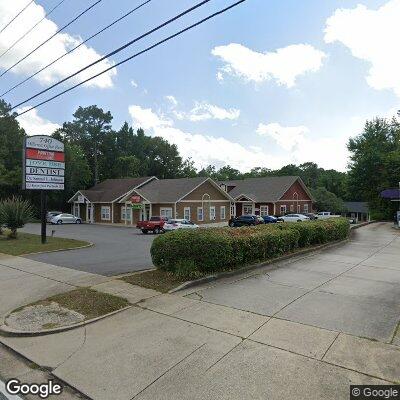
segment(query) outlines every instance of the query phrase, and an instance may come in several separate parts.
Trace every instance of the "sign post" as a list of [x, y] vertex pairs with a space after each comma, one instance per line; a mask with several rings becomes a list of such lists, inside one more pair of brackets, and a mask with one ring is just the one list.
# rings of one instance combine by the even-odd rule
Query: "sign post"
[[48, 136], [32, 136], [25, 138], [23, 150], [23, 172], [22, 189], [27, 190], [41, 190], [41, 240], [43, 244], [46, 243], [46, 230], [47, 198], [46, 190], [64, 190], [65, 162], [64, 144], [56, 139]]

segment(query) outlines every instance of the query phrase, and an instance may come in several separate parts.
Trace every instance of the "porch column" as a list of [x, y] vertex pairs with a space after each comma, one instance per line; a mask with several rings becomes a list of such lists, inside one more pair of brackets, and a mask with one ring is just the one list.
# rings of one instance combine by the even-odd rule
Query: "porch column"
[[124, 224], [127, 225], [127, 202], [124, 203], [125, 211], [125, 219]]
[[89, 222], [89, 215], [88, 208], [88, 204], [86, 201], [86, 219], [85, 217], [86, 222]]
[[152, 204], [150, 202], [149, 216], [149, 220], [152, 216]]
[[114, 223], [114, 203], [111, 203], [111, 223]]
[[94, 223], [94, 216], [95, 210], [95, 206], [92, 202], [91, 205], [91, 223]]

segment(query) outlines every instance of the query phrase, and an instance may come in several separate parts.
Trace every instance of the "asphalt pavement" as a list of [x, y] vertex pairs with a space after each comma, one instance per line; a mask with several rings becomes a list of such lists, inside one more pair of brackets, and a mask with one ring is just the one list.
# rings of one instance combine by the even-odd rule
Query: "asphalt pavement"
[[[145, 235], [135, 228], [99, 225], [84, 224], [78, 225], [71, 224], [69, 225], [47, 225], [47, 232], [50, 236], [54, 230], [54, 236], [74, 239], [86, 241], [94, 243], [93, 247], [82, 249], [56, 252], [43, 254], [29, 255], [25, 257], [33, 260], [83, 271], [109, 276], [152, 268], [153, 266], [150, 255], [150, 248], [155, 235], [151, 234]], [[28, 224], [20, 231], [28, 233], [40, 234], [40, 224]]]

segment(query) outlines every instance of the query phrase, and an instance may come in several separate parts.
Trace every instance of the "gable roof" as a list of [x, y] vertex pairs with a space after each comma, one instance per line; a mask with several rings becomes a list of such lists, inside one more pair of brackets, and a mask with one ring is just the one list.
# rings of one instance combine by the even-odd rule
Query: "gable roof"
[[200, 176], [195, 178], [187, 178], [169, 179], [155, 180], [145, 185], [138, 190], [135, 191], [152, 203], [174, 203], [186, 195], [208, 179]]
[[344, 205], [347, 211], [350, 212], [367, 213], [369, 212], [368, 203], [366, 202], [344, 202]]
[[250, 178], [242, 180], [224, 181], [219, 182], [220, 184], [224, 184], [229, 187], [231, 186], [234, 188], [228, 192], [235, 199], [242, 196], [250, 198], [255, 202], [277, 202], [293, 184], [298, 180], [309, 195], [312, 198], [308, 190], [302, 181], [299, 176], [274, 176], [270, 177]]
[[[152, 179], [157, 179], [153, 177], [139, 177], [137, 178], [128, 178], [112, 179], [108, 179], [98, 184], [87, 190], [80, 190], [79, 193], [86, 197], [90, 202], [101, 203], [110, 203], [117, 200], [125, 194], [134, 188], [139, 187], [146, 182]], [[75, 195], [68, 201], [71, 201], [76, 195]]]

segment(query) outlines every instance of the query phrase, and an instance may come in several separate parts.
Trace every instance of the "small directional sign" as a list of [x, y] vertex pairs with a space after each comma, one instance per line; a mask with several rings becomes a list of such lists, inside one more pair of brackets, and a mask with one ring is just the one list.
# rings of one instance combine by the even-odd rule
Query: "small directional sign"
[[23, 159], [24, 163], [23, 174], [23, 189], [34, 190], [64, 190], [65, 161], [64, 144], [57, 140], [48, 136], [30, 136], [25, 139], [24, 148], [24, 155]]

